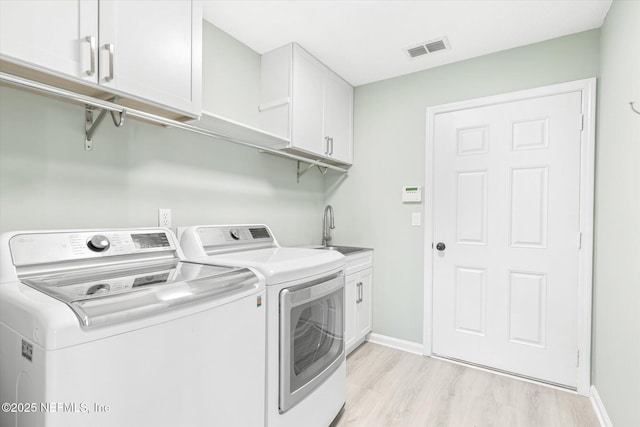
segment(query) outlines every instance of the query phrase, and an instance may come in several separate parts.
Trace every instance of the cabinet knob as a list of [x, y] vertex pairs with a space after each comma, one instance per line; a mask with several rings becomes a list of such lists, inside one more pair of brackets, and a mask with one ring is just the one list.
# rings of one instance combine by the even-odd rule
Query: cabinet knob
[[442, 242], [438, 242], [436, 245], [436, 249], [439, 251], [444, 251], [446, 249], [446, 245]]

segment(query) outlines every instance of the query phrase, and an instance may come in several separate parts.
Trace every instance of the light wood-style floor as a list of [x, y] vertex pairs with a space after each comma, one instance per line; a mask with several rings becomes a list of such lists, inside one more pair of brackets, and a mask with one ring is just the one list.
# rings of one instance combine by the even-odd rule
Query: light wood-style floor
[[422, 356], [371, 343], [365, 343], [347, 358], [347, 404], [331, 427], [360, 426], [364, 427], [415, 426], [433, 426], [480, 427], [485, 426], [534, 427], [597, 427], [599, 424], [589, 399], [572, 393], [499, 375], [437, 359]]

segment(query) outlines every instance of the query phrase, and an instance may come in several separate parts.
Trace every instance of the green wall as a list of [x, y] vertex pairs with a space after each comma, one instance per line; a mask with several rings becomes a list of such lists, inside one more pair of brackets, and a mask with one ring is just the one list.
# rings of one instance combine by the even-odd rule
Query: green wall
[[640, 427], [640, 117], [629, 109], [630, 100], [640, 109], [640, 2], [615, 0], [601, 29], [601, 78], [599, 84], [598, 139], [596, 159], [596, 231], [592, 379], [614, 427]]
[[401, 187], [407, 185], [423, 185], [425, 180], [426, 107], [435, 105], [597, 76], [599, 68], [599, 30], [585, 32], [476, 58], [404, 76], [358, 87], [355, 92], [354, 149], [355, 161], [348, 178], [342, 185], [332, 185], [329, 177], [327, 195], [336, 212], [335, 243], [374, 247], [373, 329], [374, 333], [418, 343], [423, 341], [424, 228], [411, 226], [411, 212], [421, 212], [423, 220], [425, 204], [409, 205], [401, 203]]
[[203, 110], [223, 116], [251, 126], [258, 127], [259, 120], [260, 71], [261, 57], [257, 53], [210, 23], [203, 21], [203, 44], [205, 51], [203, 58]]

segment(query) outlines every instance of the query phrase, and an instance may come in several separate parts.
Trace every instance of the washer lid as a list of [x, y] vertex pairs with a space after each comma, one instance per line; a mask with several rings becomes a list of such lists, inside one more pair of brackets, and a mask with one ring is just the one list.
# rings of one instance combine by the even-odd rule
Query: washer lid
[[199, 259], [200, 262], [206, 262], [215, 264], [242, 267], [253, 267], [265, 276], [267, 285], [273, 285], [301, 279], [321, 274], [337, 269], [344, 268], [347, 259], [336, 251], [302, 248], [274, 247], [261, 249], [221, 254]]
[[21, 282], [65, 303], [74, 311], [83, 327], [88, 328], [107, 325], [148, 316], [186, 305], [200, 303], [247, 293], [258, 288], [260, 283], [256, 275], [248, 269], [233, 268], [172, 261], [126, 268], [96, 269], [65, 274], [55, 274], [24, 278]]

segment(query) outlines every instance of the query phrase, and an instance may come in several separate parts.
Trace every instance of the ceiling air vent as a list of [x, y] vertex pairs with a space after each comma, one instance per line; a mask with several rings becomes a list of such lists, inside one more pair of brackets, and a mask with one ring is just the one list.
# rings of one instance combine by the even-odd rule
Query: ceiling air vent
[[429, 53], [423, 44], [419, 46], [407, 49], [408, 55], [412, 58], [423, 55]]
[[450, 49], [450, 46], [447, 37], [442, 37], [442, 38], [422, 43], [420, 45], [411, 47], [406, 50], [410, 58], [414, 58], [420, 56], [437, 52]]

